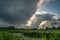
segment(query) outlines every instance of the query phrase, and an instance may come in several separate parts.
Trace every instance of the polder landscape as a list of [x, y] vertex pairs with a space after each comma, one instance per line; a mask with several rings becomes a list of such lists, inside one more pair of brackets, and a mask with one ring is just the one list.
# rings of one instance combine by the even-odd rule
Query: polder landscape
[[51, 28], [43, 29], [15, 29], [12, 27], [10, 28], [0, 28], [0, 40], [60, 40], [60, 28], [55, 28], [49, 29]]
[[60, 0], [0, 0], [0, 40], [60, 40]]

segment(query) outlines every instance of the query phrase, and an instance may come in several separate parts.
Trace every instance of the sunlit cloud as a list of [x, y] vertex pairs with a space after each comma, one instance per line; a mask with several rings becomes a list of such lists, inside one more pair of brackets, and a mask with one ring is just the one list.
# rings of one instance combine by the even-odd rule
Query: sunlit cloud
[[42, 21], [39, 25], [38, 29], [43, 29], [44, 28], [48, 21], [46, 20], [44, 21]]
[[37, 5], [38, 8], [42, 6], [45, 2], [51, 2], [56, 0], [39, 0], [38, 4]]
[[35, 19], [35, 14], [28, 20], [26, 25], [29, 26], [31, 26], [32, 23]]

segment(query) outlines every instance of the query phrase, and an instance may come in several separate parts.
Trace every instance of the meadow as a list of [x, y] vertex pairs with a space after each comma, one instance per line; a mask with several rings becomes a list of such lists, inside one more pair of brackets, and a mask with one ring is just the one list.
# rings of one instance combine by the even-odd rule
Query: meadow
[[49, 30], [51, 29], [46, 30], [42, 30], [34, 29], [35, 30], [31, 29], [22, 29], [20, 30], [0, 30], [0, 40], [60, 40], [60, 29], [55, 29]]

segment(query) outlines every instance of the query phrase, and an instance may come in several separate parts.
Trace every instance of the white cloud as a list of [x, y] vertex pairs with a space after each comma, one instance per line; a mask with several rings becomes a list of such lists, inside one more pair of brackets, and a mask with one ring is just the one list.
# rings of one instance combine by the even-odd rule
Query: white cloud
[[[30, 19], [27, 24], [30, 25], [30, 27], [34, 27], [40, 24], [41, 21], [44, 21], [45, 18], [47, 20], [46, 23], [48, 20], [52, 20], [53, 18], [57, 19], [57, 18], [60, 18], [60, 16], [58, 14], [54, 14], [50, 12], [39, 12], [38, 10]], [[49, 17], [48, 19], [47, 17]], [[49, 19], [51, 17], [51, 19]], [[45, 22], [42, 22], [45, 23]], [[42, 17], [44, 17], [42, 18]], [[47, 14], [48, 14], [48, 15]], [[48, 16], [49, 15], [49, 16]], [[32, 20], [33, 19], [33, 20]], [[33, 26], [32, 26], [33, 25]]]
[[56, 15], [51, 18], [53, 19], [57, 19], [55, 20], [60, 19], [60, 16], [58, 15]]

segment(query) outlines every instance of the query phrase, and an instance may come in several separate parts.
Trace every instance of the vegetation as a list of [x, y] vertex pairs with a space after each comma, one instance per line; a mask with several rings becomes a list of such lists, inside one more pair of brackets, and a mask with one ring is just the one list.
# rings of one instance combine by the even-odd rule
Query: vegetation
[[52, 27], [54, 28], [47, 28], [46, 26], [46, 29], [17, 29], [13, 27], [15, 26], [11, 26], [9, 27], [1, 27], [0, 30], [0, 40], [60, 40], [60, 25], [58, 28]]
[[29, 30], [25, 29], [25, 30], [20, 29], [22, 30], [0, 30], [0, 40], [60, 40], [60, 29], [56, 29], [50, 30], [51, 29], [43, 30], [34, 30], [36, 29], [32, 30], [34, 29]]

